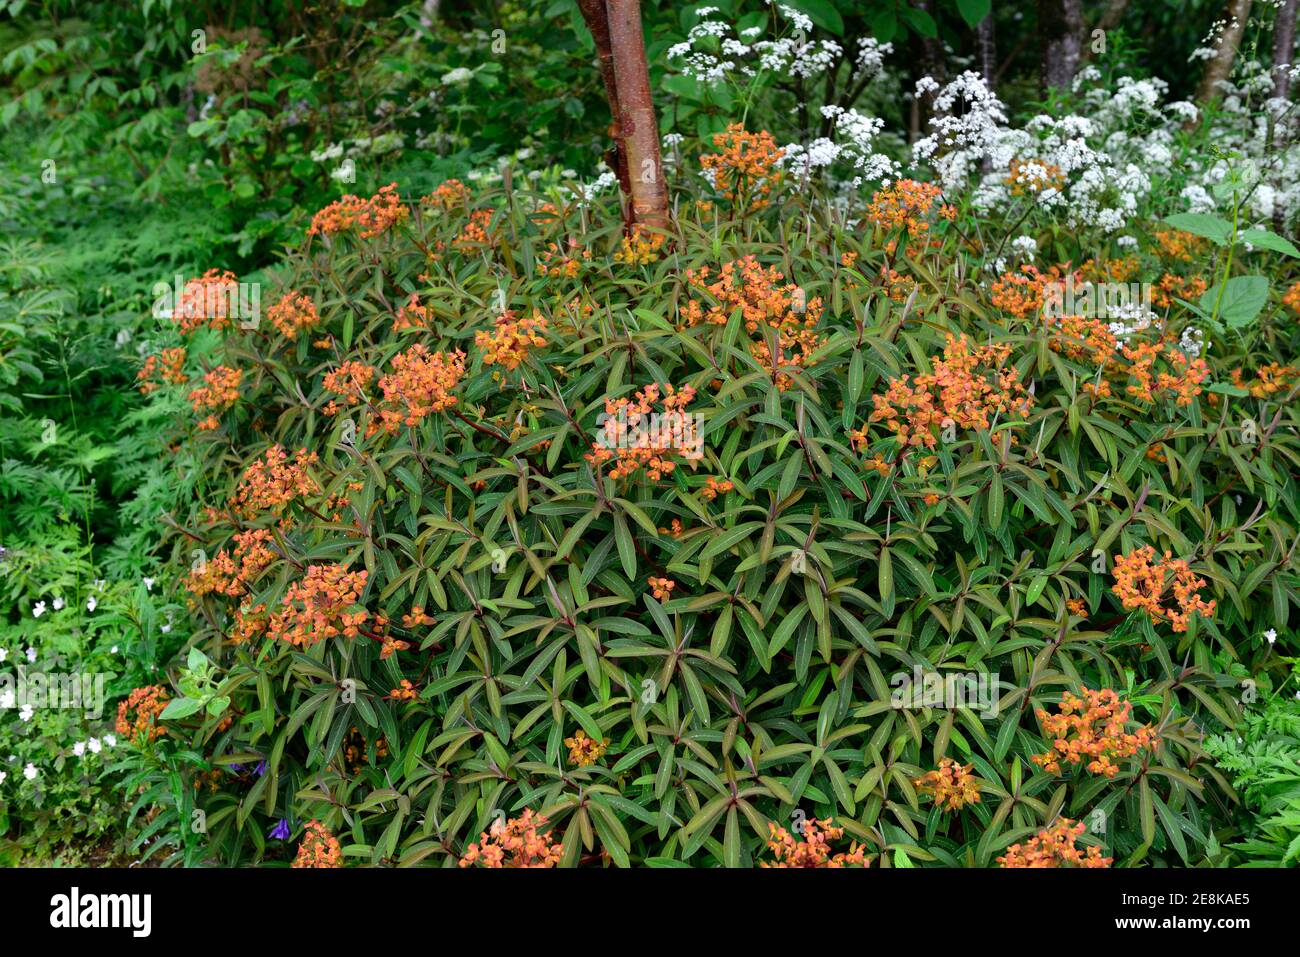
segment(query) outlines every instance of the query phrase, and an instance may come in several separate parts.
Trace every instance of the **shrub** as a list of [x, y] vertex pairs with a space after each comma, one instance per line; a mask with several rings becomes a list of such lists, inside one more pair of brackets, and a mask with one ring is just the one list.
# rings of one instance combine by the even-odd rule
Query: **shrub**
[[[206, 480], [174, 545], [177, 559], [203, 543], [190, 601], [201, 623], [193, 644], [215, 663], [228, 704], [176, 722], [176, 731], [222, 775], [202, 798], [208, 852], [226, 861], [288, 857], [288, 834], [310, 819], [338, 835], [344, 856], [356, 862], [455, 865], [496, 816], [544, 818], [562, 863], [752, 865], [793, 817], [851, 837], [859, 863], [977, 865], [1045, 855], [1088, 830], [1086, 862], [1209, 862], [1231, 790], [1202, 749], [1203, 730], [1236, 724], [1231, 664], [1255, 674], [1279, 668], [1255, 636], [1285, 622], [1294, 599], [1296, 413], [1284, 402], [1262, 414], [1247, 385], [1257, 368], [1294, 354], [1292, 325], [1272, 307], [1235, 342], [1207, 350], [1187, 339], [1196, 316], [1179, 304], [1121, 328], [1084, 317], [1054, 326], [1036, 289], [1031, 309], [1000, 306], [992, 266], [972, 277], [969, 257], [989, 250], [931, 202], [938, 196], [910, 183], [876, 194], [871, 208], [917, 211], [850, 225], [811, 190], [772, 185], [770, 206], [731, 196], [728, 181], [715, 193], [682, 184], [677, 235], [629, 263], [611, 212], [509, 187], [451, 207], [386, 190], [359, 205], [388, 211], [305, 239], [277, 273], [286, 301], [310, 303], [315, 322], [223, 329], [222, 365], [241, 372], [237, 399], [206, 429], [194, 416], [183, 454]], [[556, 248], [581, 261], [578, 271], [542, 269]], [[255, 779], [229, 769], [260, 759], [267, 769]], [[911, 286], [901, 303], [889, 295], [900, 276]], [[417, 301], [419, 321], [397, 321]]]

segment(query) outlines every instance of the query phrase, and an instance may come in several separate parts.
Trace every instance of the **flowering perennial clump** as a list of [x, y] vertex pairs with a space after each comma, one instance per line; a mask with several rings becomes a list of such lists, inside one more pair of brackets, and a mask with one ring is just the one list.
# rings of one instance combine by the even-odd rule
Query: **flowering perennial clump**
[[254, 461], [241, 475], [231, 502], [232, 510], [246, 518], [252, 518], [264, 511], [278, 513], [296, 499], [319, 492], [319, 488], [309, 471], [319, 462], [317, 453], [301, 449], [296, 452], [292, 463], [282, 446], [274, 445], [259, 459]]
[[[1141, 609], [1147, 612], [1153, 625], [1167, 620], [1175, 633], [1186, 632], [1192, 615], [1198, 613], [1206, 617], [1213, 616], [1216, 606], [1216, 600], [1204, 601], [1198, 591], [1207, 585], [1205, 580], [1193, 573], [1188, 562], [1173, 558], [1167, 550], [1163, 558], [1153, 564], [1156, 550], [1150, 545], [1140, 547], [1129, 554], [1116, 557], [1113, 572], [1115, 580], [1112, 591], [1121, 601], [1126, 610]], [[1166, 592], [1172, 587], [1172, 603], [1166, 604]]]
[[459, 867], [469, 867], [477, 864], [489, 868], [553, 868], [559, 863], [563, 852], [562, 845], [556, 844], [551, 833], [539, 831], [548, 823], [545, 817], [535, 815], [531, 809], [526, 809], [520, 817], [494, 823], [490, 831], [481, 833], [478, 843], [471, 844], [459, 861]]
[[274, 326], [285, 338], [294, 339], [303, 331], [312, 329], [322, 321], [310, 296], [294, 292], [289, 292], [267, 310], [268, 318]]
[[194, 412], [201, 415], [206, 412], [210, 414], [200, 420], [198, 428], [202, 431], [209, 431], [217, 428], [220, 422], [214, 413], [226, 410], [238, 402], [239, 390], [243, 377], [242, 371], [224, 366], [219, 366], [206, 373], [203, 380], [204, 384], [191, 391], [189, 397]]
[[137, 374], [137, 380], [141, 383], [139, 389], [142, 394], [148, 395], [160, 387], [160, 383], [181, 384], [187, 381], [183, 369], [187, 351], [182, 347], [166, 348], [160, 354], [147, 357], [142, 367]]
[[1061, 761], [1075, 766], [1087, 759], [1086, 770], [1112, 778], [1118, 774], [1119, 767], [1113, 762], [1135, 756], [1139, 751], [1155, 748], [1157, 730], [1146, 725], [1131, 733], [1125, 729], [1131, 718], [1132, 706], [1110, 689], [1094, 690], [1085, 688], [1083, 699], [1068, 692], [1063, 695], [1057, 715], [1038, 708], [1036, 713], [1046, 736], [1052, 739], [1052, 749], [1046, 753], [1033, 755], [1031, 760], [1052, 774], [1062, 773]]
[[178, 301], [173, 307], [171, 319], [183, 333], [189, 333], [203, 326], [216, 330], [226, 329], [238, 308], [238, 282], [236, 276], [230, 271], [213, 268], [206, 271], [203, 276], [188, 281], [183, 288]]

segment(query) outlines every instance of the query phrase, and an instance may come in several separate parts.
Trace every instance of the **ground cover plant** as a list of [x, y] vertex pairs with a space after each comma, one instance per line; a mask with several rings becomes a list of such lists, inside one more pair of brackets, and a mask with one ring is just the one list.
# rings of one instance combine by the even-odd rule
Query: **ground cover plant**
[[[1097, 867], [1290, 866], [1300, 857], [1295, 638], [1300, 288], [1296, 124], [1290, 89], [1295, 3], [1233, 5], [1205, 38], [1154, 14], [1066, 2], [1041, 4], [1030, 65], [987, 49], [1017, 22], [996, 3], [557, 3], [548, 9], [438, 15], [426, 5], [350, 4], [337, 29], [289, 4], [261, 25], [229, 19], [212, 53], [178, 48], [164, 97], [126, 141], [181, 121], [187, 83], [212, 85], [207, 118], [186, 118], [181, 154], [202, 164], [200, 191], [232, 219], [224, 236], [194, 239], [180, 256], [136, 246], [128, 289], [161, 268], [165, 291], [137, 297], [125, 351], [96, 314], [80, 346], [41, 266], [13, 267], [9, 304], [54, 325], [3, 324], [12, 388], [2, 425], [31, 459], [7, 464], [0, 493], [16, 503], [1, 646], [10, 661], [63, 654], [111, 677], [109, 717], [72, 729], [62, 711], [0, 715], [1, 821], [21, 855], [113, 832], [117, 853], [156, 863], [290, 866]], [[118, 390], [57, 450], [33, 438], [42, 419], [72, 422], [76, 378], [104, 374]], [[1168, 27], [1186, 42], [1194, 66], [1153, 76], [1143, 32]], [[68, 92], [17, 55], [16, 116]], [[329, 51], [357, 43], [377, 51], [350, 76], [335, 75]], [[102, 812], [108, 788], [131, 796], [125, 823]], [[137, 188], [167, 190], [168, 153]], [[565, 31], [559, 47], [533, 42], [538, 24]], [[105, 487], [125, 512], [115, 520], [96, 498]], [[435, 83], [434, 117], [413, 108]], [[483, 128], [464, 125], [490, 99]]]

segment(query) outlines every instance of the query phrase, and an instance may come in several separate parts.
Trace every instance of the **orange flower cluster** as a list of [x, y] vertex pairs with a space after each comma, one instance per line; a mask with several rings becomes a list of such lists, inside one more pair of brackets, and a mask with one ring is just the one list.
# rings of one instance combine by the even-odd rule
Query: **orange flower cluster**
[[[538, 269], [541, 275], [553, 278], [578, 278], [583, 268], [591, 259], [590, 249], [583, 248], [579, 251], [575, 240], [569, 239], [569, 249], [574, 255], [566, 254], [556, 242], [550, 242], [545, 250], [541, 251], [538, 258]], [[628, 240], [623, 239], [625, 245]], [[617, 254], [615, 258], [619, 262]]]
[[733, 483], [729, 480], [719, 480], [711, 476], [706, 479], [706, 485], [701, 489], [700, 494], [703, 499], [707, 501], [712, 501], [716, 499], [718, 495], [728, 493], [734, 489]]
[[1042, 830], [1024, 845], [1012, 843], [1004, 856], [997, 858], [999, 864], [1005, 868], [1061, 868], [1065, 867], [1108, 868], [1114, 859], [1101, 857], [1101, 848], [1094, 845], [1086, 847], [1086, 853], [1076, 846], [1076, 839], [1085, 832], [1085, 825], [1062, 818], [1055, 826]]
[[396, 192], [397, 183], [389, 183], [368, 199], [363, 199], [350, 194], [318, 211], [313, 217], [308, 235], [331, 235], [355, 228], [360, 237], [366, 239], [382, 234], [394, 225], [407, 219], [410, 211], [402, 202]]
[[1010, 356], [1011, 344], [989, 345], [973, 350], [964, 334], [957, 338], [947, 335], [943, 360], [936, 360], [932, 374], [916, 376], [910, 385], [908, 375], [891, 380], [885, 393], [873, 395], [874, 410], [869, 417], [870, 422], [882, 421], [897, 437], [900, 445], [933, 447], [937, 444], [936, 431], [948, 422], [963, 429], [988, 429], [995, 415], [1005, 414], [1026, 416], [1034, 403], [1013, 367], [1001, 368]]
[[1294, 312], [1300, 314], [1300, 281], [1291, 286], [1283, 296], [1282, 303]]
[[431, 413], [444, 410], [455, 405], [458, 399], [452, 392], [464, 374], [465, 354], [458, 350], [449, 353], [431, 352], [423, 344], [418, 343], [410, 349], [394, 357], [391, 372], [380, 379], [378, 385], [384, 396], [384, 403], [379, 410], [379, 423], [371, 425], [370, 432], [382, 430], [390, 434], [397, 432], [402, 425], [414, 426]]
[[143, 366], [137, 374], [137, 380], [142, 384], [138, 387], [142, 394], [147, 395], [159, 388], [161, 383], [182, 384], [187, 380], [182, 368], [186, 358], [186, 350], [180, 347], [164, 349], [160, 355], [152, 355], [146, 358]]
[[1083, 316], [1064, 316], [1058, 317], [1046, 316], [1045, 321], [1049, 334], [1049, 349], [1075, 359], [1086, 359], [1103, 368], [1115, 364], [1119, 342], [1111, 332], [1108, 323], [1102, 320]]
[[488, 868], [554, 868], [562, 858], [563, 845], [555, 844], [551, 833], [539, 833], [539, 829], [547, 823], [546, 817], [534, 816], [532, 809], [526, 809], [520, 817], [494, 823], [490, 831], [481, 833], [479, 843], [471, 844], [459, 862], [459, 867], [469, 867], [477, 863]]
[[453, 248], [462, 253], [470, 251], [475, 245], [488, 245], [492, 242], [489, 230], [493, 214], [491, 210], [478, 210], [471, 213], [469, 220], [464, 228], [452, 242]]
[[414, 684], [408, 679], [401, 679], [399, 687], [391, 689], [388, 697], [395, 701], [408, 701], [415, 700], [418, 695], [418, 690]]
[[512, 311], [507, 310], [494, 320], [494, 328], [490, 331], [478, 330], [475, 335], [475, 345], [483, 351], [484, 363], [488, 365], [498, 364], [509, 370], [515, 369], [527, 359], [530, 349], [545, 346], [547, 341], [544, 334], [547, 330], [547, 319], [536, 309], [531, 318], [517, 318]]
[[1166, 272], [1152, 290], [1152, 303], [1159, 308], [1170, 308], [1178, 299], [1195, 302], [1207, 290], [1207, 283], [1205, 279], [1194, 277], [1182, 277]]
[[664, 233], [653, 233], [645, 230], [638, 224], [633, 226], [632, 235], [622, 237], [620, 249], [613, 258], [616, 263], [627, 265], [647, 265], [658, 260], [666, 239]]
[[564, 739], [565, 746], [569, 748], [569, 763], [576, 767], [585, 767], [595, 764], [604, 754], [608, 745], [608, 739], [598, 740], [589, 738], [584, 731], [578, 730], [573, 737]]
[[302, 331], [314, 328], [321, 320], [313, 301], [309, 296], [291, 291], [283, 296], [277, 303], [270, 307], [267, 314], [269, 319], [278, 331], [286, 338], [293, 339]]
[[[711, 305], [696, 299], [689, 299], [681, 314], [689, 326], [704, 322], [723, 326], [738, 308], [748, 332], [757, 339], [751, 342], [751, 352], [760, 365], [776, 378], [778, 389], [783, 391], [793, 384], [789, 376], [780, 373], [779, 369], [805, 367], [810, 355], [825, 341], [814, 330], [822, 315], [824, 303], [819, 296], [808, 300], [801, 286], [784, 282], [784, 275], [775, 268], [761, 266], [754, 255], [722, 265], [715, 281], [709, 282], [712, 272], [708, 266], [686, 272], [688, 284], [712, 297], [715, 303]], [[759, 334], [763, 326], [777, 330], [778, 353], [775, 369], [767, 342]]]
[[1012, 196], [1037, 195], [1048, 190], [1060, 192], [1065, 188], [1066, 176], [1058, 165], [1034, 159], [1023, 161], [1017, 158], [1012, 160], [1009, 167], [1009, 173], [1005, 181], [1010, 187]]
[[[1127, 387], [1128, 394], [1147, 402], [1153, 402], [1165, 394], [1171, 395], [1178, 406], [1189, 406], [1202, 391], [1201, 385], [1209, 376], [1209, 366], [1203, 358], [1191, 359], [1170, 339], [1154, 343], [1139, 343], [1131, 348], [1125, 347], [1122, 354], [1132, 363], [1128, 371], [1138, 382]], [[1153, 374], [1153, 366], [1162, 356], [1171, 371]]]
[[[1153, 625], [1167, 619], [1176, 633], [1185, 632], [1192, 613], [1199, 613], [1207, 618], [1214, 614], [1216, 601], [1205, 602], [1198, 592], [1207, 582], [1193, 573], [1187, 561], [1173, 559], [1167, 550], [1159, 563], [1152, 564], [1155, 554], [1154, 548], [1148, 545], [1116, 558], [1113, 573], [1116, 580], [1112, 590], [1127, 611], [1140, 608], [1147, 612]], [[1171, 580], [1173, 591], [1173, 605], [1164, 606], [1164, 594]]]
[[1092, 283], [1112, 282], [1125, 283], [1134, 278], [1141, 269], [1141, 260], [1135, 256], [1099, 261], [1092, 259], [1085, 261], [1078, 272], [1084, 281]]
[[1044, 272], [1031, 264], [1023, 264], [1018, 273], [1009, 273], [994, 281], [991, 286], [991, 301], [994, 306], [1019, 318], [1024, 318], [1042, 309], [1044, 304], [1044, 290], [1047, 285], [1066, 281], [1058, 266]]
[[339, 841], [324, 824], [317, 820], [312, 820], [306, 825], [306, 829], [295, 859], [291, 866], [295, 868], [342, 868], [342, 851]]
[[775, 166], [785, 154], [770, 133], [763, 131], [756, 133], [746, 132], [740, 123], [728, 125], [727, 131], [713, 135], [713, 146], [721, 152], [714, 154], [705, 154], [700, 157], [701, 167], [711, 176], [713, 186], [722, 197], [751, 210], [758, 210], [768, 206], [772, 189], [782, 181], [783, 173]]
[[[345, 405], [350, 406], [365, 401], [366, 391], [376, 372], [375, 368], [360, 362], [350, 360], [324, 375], [322, 385], [325, 390], [342, 396]], [[335, 415], [340, 409], [339, 404], [332, 399], [323, 409], [325, 415]]]
[[309, 565], [303, 579], [291, 585], [283, 597], [281, 610], [272, 615], [268, 623], [269, 637], [287, 641], [296, 647], [305, 648], [335, 636], [355, 637], [370, 614], [363, 609], [352, 611], [358, 604], [367, 579], [367, 571], [349, 572], [341, 565]]
[[659, 577], [648, 577], [647, 583], [651, 589], [653, 597], [659, 601], [668, 601], [671, 597], [671, 592], [675, 589], [676, 585], [675, 581], [671, 579]]
[[881, 268], [881, 284], [887, 296], [894, 302], [905, 303], [917, 288], [918, 284], [914, 278], [891, 268]]
[[868, 220], [887, 231], [901, 229], [915, 237], [930, 230], [932, 209], [941, 217], [950, 221], [955, 218], [956, 209], [948, 204], [940, 204], [935, 210], [935, 205], [942, 195], [942, 189], [937, 184], [920, 182], [909, 179], [901, 179], [888, 188], [874, 192], [865, 214]]
[[1155, 231], [1154, 236], [1162, 258], [1186, 262], [1191, 262], [1204, 244], [1204, 240], [1191, 233], [1175, 230]]
[[980, 802], [979, 785], [973, 774], [973, 765], [964, 766], [949, 758], [943, 758], [940, 763], [939, 767], [916, 779], [913, 783], [923, 795], [933, 795], [935, 805], [942, 810], [958, 810], [967, 804], [971, 804]]
[[1245, 389], [1255, 398], [1264, 399], [1292, 388], [1300, 376], [1300, 367], [1272, 363], [1259, 367], [1255, 372], [1254, 382], [1246, 383], [1241, 370], [1233, 370], [1231, 374], [1233, 384], [1239, 388]]
[[1156, 743], [1156, 729], [1144, 725], [1135, 733], [1129, 734], [1125, 728], [1131, 717], [1132, 705], [1122, 699], [1111, 689], [1084, 689], [1084, 699], [1064, 692], [1058, 714], [1053, 715], [1042, 709], [1036, 711], [1045, 736], [1053, 739], [1052, 750], [1031, 756], [1033, 762], [1053, 774], [1062, 774], [1061, 760], [1076, 766], [1088, 757], [1087, 770], [1113, 779], [1120, 769], [1113, 761], [1134, 756], [1139, 750], [1152, 749]]
[[283, 447], [276, 445], [269, 448], [262, 458], [255, 461], [245, 470], [240, 479], [231, 505], [233, 510], [247, 518], [252, 518], [264, 510], [278, 513], [296, 498], [318, 492], [318, 487], [308, 471], [318, 463], [318, 454], [300, 448], [291, 464]]
[[410, 329], [429, 329], [430, 314], [428, 307], [420, 303], [418, 293], [412, 292], [406, 302], [399, 309], [394, 322], [393, 332], [401, 332]]
[[[611, 460], [616, 463], [609, 473], [611, 478], [617, 479], [633, 474], [644, 467], [650, 479], [656, 481], [676, 469], [675, 456], [692, 463], [702, 458], [702, 437], [696, 429], [693, 418], [683, 410], [695, 397], [695, 388], [687, 386], [678, 391], [670, 384], [665, 386], [666, 394], [660, 400], [660, 386], [652, 383], [636, 393], [635, 400], [623, 397], [616, 400], [606, 399], [602, 433], [584, 458], [596, 468]], [[655, 404], [661, 405], [663, 411], [655, 412]]]
[[270, 529], [248, 529], [233, 536], [235, 544], [231, 554], [222, 548], [213, 559], [192, 570], [185, 585], [195, 597], [213, 593], [234, 597], [247, 593], [249, 585], [278, 557], [270, 546], [274, 538]]
[[191, 390], [188, 398], [196, 414], [210, 413], [197, 425], [200, 431], [212, 430], [218, 428], [219, 420], [214, 413], [223, 411], [231, 407], [239, 399], [239, 387], [242, 381], [242, 371], [224, 366], [218, 366], [204, 375], [204, 385]]
[[134, 689], [125, 700], [119, 703], [115, 728], [118, 735], [137, 743], [143, 743], [155, 740], [167, 732], [157, 724], [158, 717], [168, 704], [169, 694], [163, 685], [153, 685]]
[[457, 179], [451, 179], [442, 183], [429, 194], [421, 198], [419, 202], [421, 207], [435, 207], [446, 211], [450, 211], [457, 207], [466, 205], [473, 194], [470, 188]]
[[830, 818], [822, 821], [811, 819], [805, 820], [802, 840], [797, 840], [784, 828], [769, 821], [770, 836], [767, 843], [775, 858], [774, 862], [760, 862], [760, 868], [825, 868], [868, 867], [869, 863], [865, 857], [865, 848], [852, 841], [849, 851], [831, 855], [830, 841], [841, 839], [844, 829], [833, 827]]
[[217, 331], [228, 327], [238, 300], [238, 280], [232, 272], [213, 268], [205, 272], [203, 276], [187, 282], [172, 312], [171, 319], [185, 334], [205, 325]]

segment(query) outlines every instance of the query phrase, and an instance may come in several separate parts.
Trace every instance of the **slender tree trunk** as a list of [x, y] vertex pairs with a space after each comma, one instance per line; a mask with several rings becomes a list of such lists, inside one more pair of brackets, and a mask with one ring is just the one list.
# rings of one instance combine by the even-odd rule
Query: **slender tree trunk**
[[[1106, 8], [1098, 20], [1089, 31], [1089, 38], [1094, 31], [1099, 30], [1106, 33], [1116, 28], [1119, 24], [1131, 0], [1109, 0]], [[1087, 63], [1093, 57], [1092, 44], [1085, 42], [1082, 52], [1081, 59], [1083, 63]]]
[[1295, 33], [1297, 10], [1297, 0], [1287, 0], [1278, 10], [1275, 21], [1272, 54], [1272, 65], [1274, 73], [1274, 84], [1273, 97], [1285, 100], [1289, 98], [1290, 83], [1289, 70], [1292, 63], [1295, 46]]
[[981, 73], [987, 87], [993, 92], [995, 86], [997, 70], [997, 54], [993, 12], [991, 11], [977, 26], [977, 44]]
[[[923, 74], [932, 78], [942, 86], [947, 84], [947, 73], [942, 41], [937, 37], [917, 36], [920, 52], [920, 62]], [[925, 128], [934, 112], [933, 103], [936, 93], [928, 92], [922, 97], [922, 111], [919, 121], [920, 128]], [[912, 5], [927, 14], [937, 22], [932, 0], [912, 0]]]
[[579, 7], [595, 42], [604, 86], [612, 117], [608, 133], [614, 143], [613, 148], [607, 151], [604, 158], [607, 165], [616, 173], [622, 191], [625, 196], [631, 196], [631, 188], [623, 139], [619, 124], [621, 114], [618, 97], [613, 55], [610, 43], [609, 27], [605, 0], [579, 0]]
[[666, 230], [668, 226], [667, 192], [662, 167], [658, 126], [652, 98], [641, 21], [639, 0], [605, 0], [610, 45], [617, 96], [618, 113], [616, 121], [623, 144], [629, 181], [633, 223], [655, 230]]
[[1220, 84], [1229, 77], [1244, 32], [1251, 7], [1251, 0], [1228, 0], [1221, 18], [1227, 24], [1220, 35], [1215, 52], [1207, 62], [1196, 97], [1197, 104], [1204, 105], [1217, 100], [1221, 94]]
[[1081, 0], [1039, 0], [1038, 9], [1039, 20], [1038, 29], [1042, 52], [1040, 81], [1044, 95], [1053, 88], [1068, 91], [1081, 62], [1083, 23]]

